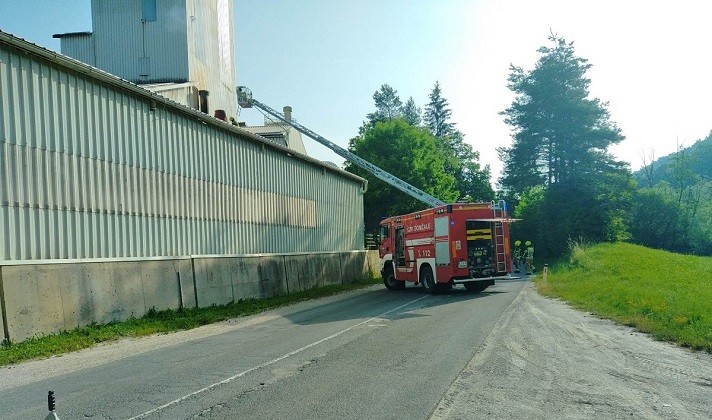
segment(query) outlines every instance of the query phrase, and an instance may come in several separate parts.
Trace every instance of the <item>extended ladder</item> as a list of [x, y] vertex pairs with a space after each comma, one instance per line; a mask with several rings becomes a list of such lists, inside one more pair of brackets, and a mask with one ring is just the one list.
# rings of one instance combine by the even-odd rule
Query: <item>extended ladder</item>
[[506, 204], [504, 200], [499, 200], [498, 202], [492, 201], [493, 215], [494, 219], [501, 219], [494, 222], [495, 257], [495, 263], [497, 268], [497, 272], [501, 273], [507, 271], [504, 226], [502, 219], [506, 219], [507, 213]]
[[244, 86], [238, 86], [238, 105], [244, 108], [249, 108], [254, 106], [268, 113], [282, 122], [287, 124], [293, 127], [300, 132], [327, 147], [343, 158], [368, 171], [381, 180], [403, 192], [433, 207], [445, 205], [446, 203], [389, 173], [354, 154], [344, 149], [309, 129], [294, 121], [288, 119], [283, 115], [277, 111], [253, 98], [250, 90]]

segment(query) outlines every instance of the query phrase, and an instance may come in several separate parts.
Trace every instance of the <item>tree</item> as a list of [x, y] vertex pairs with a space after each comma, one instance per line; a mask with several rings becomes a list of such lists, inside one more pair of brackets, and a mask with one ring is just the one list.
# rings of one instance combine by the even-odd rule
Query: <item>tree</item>
[[425, 124], [438, 141], [438, 145], [445, 157], [445, 171], [453, 176], [456, 181], [456, 186], [461, 198], [471, 201], [489, 201], [495, 196], [490, 183], [491, 174], [489, 166], [482, 168], [479, 162], [479, 153], [473, 150], [472, 146], [464, 142], [464, 134], [455, 128], [455, 123], [450, 121], [452, 112], [448, 107], [448, 101], [443, 97], [439, 82], [436, 82], [429, 96], [429, 102], [426, 106], [423, 119]]
[[[507, 195], [530, 198], [519, 206], [525, 206], [530, 216], [512, 229], [524, 231], [543, 245], [538, 248], [544, 255], [555, 257], [564, 252], [569, 239], [598, 242], [620, 240], [628, 237], [627, 214], [635, 184], [625, 163], [616, 161], [607, 151], [608, 147], [624, 139], [620, 129], [610, 119], [607, 104], [596, 98], [589, 98], [589, 79], [584, 76], [591, 65], [584, 59], [575, 55], [573, 44], [555, 35], [548, 37], [553, 45], [537, 50], [541, 55], [533, 70], [526, 72], [520, 67], [510, 66], [509, 87], [515, 94], [514, 102], [501, 113], [512, 128], [512, 146], [498, 148], [498, 152], [505, 165], [503, 175], [498, 182]], [[537, 191], [537, 200], [531, 200], [531, 191]]]
[[455, 133], [454, 124], [449, 122], [451, 115], [451, 111], [448, 107], [448, 101], [442, 97], [441, 89], [438, 80], [435, 85], [429, 96], [429, 102], [426, 106], [423, 117], [425, 124], [436, 137], [445, 138]]
[[646, 166], [639, 172], [640, 182], [648, 182], [648, 187], [639, 189], [634, 196], [630, 228], [634, 242], [651, 247], [665, 249], [669, 251], [702, 255], [712, 255], [712, 183], [706, 176], [710, 171], [709, 159], [712, 155], [712, 136], [700, 141], [687, 149], [679, 145], [677, 151], [656, 161], [651, 156], [650, 163], [644, 162]]
[[403, 118], [410, 124], [414, 126], [420, 126], [422, 120], [421, 115], [421, 109], [417, 107], [412, 97], [412, 95], [403, 107], [402, 112]]
[[634, 204], [631, 210], [631, 231], [634, 242], [649, 247], [674, 251], [680, 251], [681, 247], [676, 237], [681, 214], [675, 198], [675, 193], [668, 183], [662, 182], [655, 187], [638, 189], [635, 195]]
[[486, 164], [484, 168], [475, 160], [471, 160], [463, 163], [460, 179], [456, 179], [460, 197], [470, 202], [485, 201], [491, 200], [495, 197], [495, 193], [490, 182], [491, 178], [491, 168]]
[[[463, 141], [463, 136], [449, 120], [451, 112], [447, 107], [447, 101], [441, 96], [440, 87], [437, 83], [431, 94], [431, 102], [428, 106], [432, 115], [438, 115], [441, 137], [436, 137], [429, 127], [421, 127], [421, 112], [412, 97], [402, 107], [396, 91], [386, 84], [373, 94], [375, 111], [367, 115], [367, 119], [359, 130], [359, 135], [349, 141], [349, 150], [386, 171], [446, 202], [453, 202], [462, 197], [475, 201], [490, 201], [494, 195], [490, 182], [490, 167], [482, 168], [479, 163], [479, 154]], [[369, 188], [364, 198], [365, 223], [368, 230], [372, 231], [384, 216], [408, 213], [425, 208], [425, 204], [393, 188], [351, 163], [346, 163], [345, 169], [366, 178], [369, 182]]]
[[[644, 168], [633, 174], [638, 182], [645, 184], [648, 187], [652, 187], [660, 181], [665, 181], [674, 185], [680, 181], [674, 178], [680, 175], [673, 166], [680, 163], [679, 159], [688, 160], [686, 164], [690, 171], [703, 180], [708, 180], [712, 179], [712, 139], [712, 131], [703, 139], [699, 139], [692, 145], [684, 148], [678, 144], [678, 148], [676, 152], [656, 159], [653, 155], [649, 155], [650, 165], [644, 156], [643, 163]], [[687, 154], [689, 157], [680, 157], [679, 154]]]
[[702, 181], [699, 187], [702, 198], [696, 217], [692, 221], [692, 226], [690, 232], [690, 250], [697, 255], [712, 256], [712, 181]]
[[[444, 157], [436, 146], [436, 140], [427, 129], [412, 126], [402, 119], [397, 119], [392, 121], [378, 122], [372, 127], [365, 129], [362, 134], [350, 141], [350, 151], [388, 172], [446, 202], [454, 201], [458, 195], [456, 190], [454, 177], [444, 171]], [[370, 173], [350, 163], [346, 163], [346, 170], [368, 179], [368, 189], [364, 196], [364, 207], [366, 230], [370, 232], [377, 228], [380, 220], [384, 217], [412, 212], [426, 208], [427, 205], [399, 191], [376, 178]]]
[[488, 164], [483, 169], [479, 162], [480, 154], [476, 151], [474, 151], [471, 145], [464, 142], [464, 135], [457, 130], [456, 133], [447, 138], [443, 139], [446, 144], [446, 149], [452, 154], [457, 165], [454, 169], [453, 175], [456, 181], [456, 185], [461, 198], [466, 198], [467, 201], [488, 201], [493, 199], [495, 194], [491, 184], [491, 171]]
[[655, 162], [655, 151], [652, 147], [647, 153], [644, 151], [641, 152], [641, 157], [643, 166], [642, 170], [648, 187], [651, 188], [654, 186]]
[[391, 121], [392, 120], [403, 117], [403, 106], [401, 101], [397, 94], [397, 91], [387, 84], [383, 84], [380, 89], [373, 94], [374, 103], [376, 108], [375, 112], [367, 114], [367, 126], [373, 126], [377, 122]]
[[[512, 238], [532, 241], [536, 244], [538, 257], [544, 260], [555, 259], [567, 250], [570, 240], [589, 242], [612, 241], [623, 240], [629, 238], [628, 225], [625, 209], [629, 207], [629, 201], [632, 186], [629, 182], [629, 177], [624, 176], [618, 179], [610, 179], [612, 191], [626, 190], [626, 193], [614, 194], [614, 198], [606, 197], [604, 191], [599, 194], [591, 194], [591, 183], [558, 183], [547, 187], [541, 186], [533, 187], [522, 194], [514, 212], [515, 216], [523, 220], [512, 225]], [[621, 181], [627, 185], [620, 185]]]
[[509, 87], [517, 96], [510, 107], [503, 111], [506, 123], [513, 128], [513, 142], [511, 147], [497, 149], [506, 164], [500, 183], [505, 189], [520, 193], [537, 185], [549, 185], [559, 182], [573, 182], [619, 166], [606, 151], [608, 147], [625, 139], [620, 130], [610, 119], [606, 104], [596, 98], [589, 99], [589, 79], [584, 75], [591, 66], [586, 59], [575, 56], [573, 44], [555, 35], [550, 35], [551, 47], [542, 47], [538, 50], [542, 55], [533, 70], [526, 72], [520, 67], [510, 66]]

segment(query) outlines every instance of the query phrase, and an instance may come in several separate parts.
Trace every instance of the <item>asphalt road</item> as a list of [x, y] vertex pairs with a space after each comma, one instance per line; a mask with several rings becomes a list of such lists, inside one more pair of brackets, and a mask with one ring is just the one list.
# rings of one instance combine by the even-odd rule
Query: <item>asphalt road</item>
[[55, 390], [60, 419], [173, 419], [196, 418], [231, 419], [325, 419], [338, 418], [361, 419], [428, 419], [453, 382], [470, 361], [502, 314], [519, 293], [526, 281], [506, 280], [479, 294], [469, 294], [461, 287], [442, 295], [426, 295], [416, 286], [401, 292], [389, 292], [379, 286], [303, 303], [253, 316], [188, 331], [114, 343], [62, 356], [0, 369], [0, 419], [42, 419], [46, 414], [46, 391]]

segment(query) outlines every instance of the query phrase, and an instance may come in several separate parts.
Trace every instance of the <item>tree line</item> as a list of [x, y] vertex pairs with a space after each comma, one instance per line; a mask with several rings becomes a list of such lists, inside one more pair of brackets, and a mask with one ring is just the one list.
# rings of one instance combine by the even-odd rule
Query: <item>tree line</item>
[[[440, 84], [436, 82], [429, 95], [429, 101], [423, 109], [419, 108], [411, 96], [404, 104], [398, 95], [397, 91], [387, 84], [383, 84], [373, 95], [375, 111], [368, 114], [357, 135], [349, 141], [349, 150], [386, 171], [446, 202], [454, 202], [458, 200], [491, 200], [495, 195], [490, 183], [491, 175], [489, 165], [482, 166], [479, 161], [479, 153], [464, 141], [464, 135], [451, 120], [451, 111], [448, 101], [443, 97]], [[425, 209], [425, 204], [391, 187], [368, 172], [348, 162], [345, 169], [365, 178], [369, 184], [368, 190], [364, 196], [364, 218], [367, 232], [373, 232], [384, 217]]]
[[643, 154], [644, 167], [634, 175], [640, 186], [636, 192], [631, 210], [631, 235], [634, 242], [650, 247], [664, 249], [676, 252], [703, 255], [712, 255], [712, 131], [706, 138], [698, 141], [689, 148], [678, 147], [677, 152], [655, 161], [653, 150]]
[[[511, 225], [512, 239], [531, 240], [537, 245], [537, 257], [553, 259], [565, 254], [571, 241], [595, 242], [624, 240], [673, 251], [712, 255], [712, 185], [709, 177], [694, 168], [712, 168], [712, 133], [704, 164], [699, 164], [697, 155], [692, 157], [681, 150], [672, 159], [667, 169], [667, 178], [645, 185], [635, 180], [628, 163], [617, 160], [608, 152], [609, 147], [625, 139], [622, 131], [611, 118], [607, 103], [589, 95], [590, 80], [586, 75], [592, 64], [575, 54], [574, 43], [552, 33], [548, 44], [538, 49], [539, 57], [532, 70], [510, 65], [508, 86], [515, 96], [513, 103], [500, 113], [511, 129], [511, 143], [496, 148], [505, 168], [497, 183], [498, 193], [492, 190], [490, 167], [479, 164], [479, 156], [451, 120], [451, 111], [438, 83], [433, 88], [423, 111], [410, 99], [403, 104], [394, 89], [385, 83], [373, 96], [376, 111], [368, 114], [356, 137], [348, 143], [351, 151], [444, 201], [486, 201], [503, 198], [514, 208], [513, 215], [522, 220]], [[347, 163], [346, 169], [368, 179], [370, 188], [364, 197], [366, 229], [373, 230], [383, 216], [407, 213], [424, 208], [423, 204], [391, 188], [359, 168]]]

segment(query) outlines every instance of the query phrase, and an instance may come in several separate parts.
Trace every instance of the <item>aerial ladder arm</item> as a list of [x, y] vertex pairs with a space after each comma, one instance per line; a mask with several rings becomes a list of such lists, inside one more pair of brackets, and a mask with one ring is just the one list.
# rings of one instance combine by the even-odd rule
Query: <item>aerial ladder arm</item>
[[244, 86], [237, 87], [238, 95], [238, 105], [244, 108], [256, 107], [276, 118], [280, 121], [293, 127], [298, 131], [327, 147], [343, 158], [369, 172], [378, 178], [397, 189], [433, 207], [445, 205], [446, 203], [421, 190], [341, 147], [321, 136], [311, 130], [292, 120], [288, 120], [284, 115], [277, 111], [253, 98], [250, 90]]

